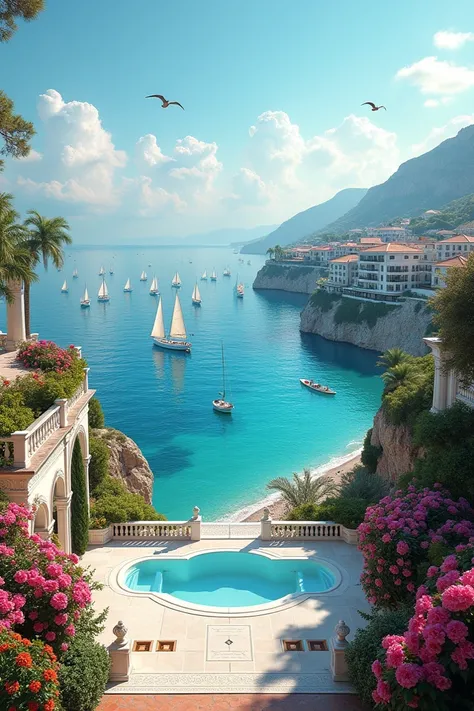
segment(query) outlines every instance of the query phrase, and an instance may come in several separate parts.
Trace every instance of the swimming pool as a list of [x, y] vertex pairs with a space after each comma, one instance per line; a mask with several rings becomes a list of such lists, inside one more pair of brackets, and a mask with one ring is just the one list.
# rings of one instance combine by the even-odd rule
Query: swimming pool
[[265, 604], [290, 595], [327, 592], [337, 585], [337, 572], [323, 562], [302, 558], [271, 558], [260, 554], [230, 551], [217, 551], [198, 554], [188, 558], [168, 558], [146, 559], [133, 564], [124, 571], [123, 580], [125, 587], [134, 592], [165, 594], [196, 605], [219, 607], [245, 607]]

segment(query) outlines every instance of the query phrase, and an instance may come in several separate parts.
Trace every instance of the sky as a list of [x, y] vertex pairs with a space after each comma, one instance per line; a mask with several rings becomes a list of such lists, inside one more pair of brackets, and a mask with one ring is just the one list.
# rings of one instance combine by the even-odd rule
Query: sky
[[[223, 228], [248, 228], [280, 222], [348, 187], [370, 187], [387, 179], [403, 161], [425, 152], [474, 121], [474, 3], [470, 0], [399, 0], [392, 4], [377, 0], [200, 0], [140, 0], [139, 4], [124, 0], [47, 0], [47, 9], [34, 22], [22, 23], [11, 41], [0, 46], [0, 87], [14, 100], [16, 110], [36, 126], [30, 155], [24, 160], [7, 160], [0, 187], [14, 194], [18, 211], [34, 208], [47, 215], [62, 215], [69, 220], [76, 244], [173, 243], [188, 235]], [[144, 97], [155, 92], [184, 105], [161, 109], [161, 101]], [[387, 111], [372, 112], [364, 100], [386, 105]]]

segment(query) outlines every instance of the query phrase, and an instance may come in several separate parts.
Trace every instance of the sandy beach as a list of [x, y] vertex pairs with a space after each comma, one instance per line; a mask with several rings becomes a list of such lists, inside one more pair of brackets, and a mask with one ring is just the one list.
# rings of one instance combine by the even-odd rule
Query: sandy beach
[[[270, 515], [273, 520], [282, 520], [285, 515], [285, 505], [281, 497], [275, 494], [275, 499], [260, 507], [250, 513], [247, 511], [245, 515], [238, 520], [245, 522], [253, 522], [258, 521], [262, 518], [264, 508], [267, 507], [270, 511]], [[352, 470], [357, 465], [361, 463], [361, 450], [357, 450], [343, 462], [338, 464], [326, 470], [324, 466], [315, 471], [321, 476], [329, 476], [337, 483], [339, 483], [343, 474]]]

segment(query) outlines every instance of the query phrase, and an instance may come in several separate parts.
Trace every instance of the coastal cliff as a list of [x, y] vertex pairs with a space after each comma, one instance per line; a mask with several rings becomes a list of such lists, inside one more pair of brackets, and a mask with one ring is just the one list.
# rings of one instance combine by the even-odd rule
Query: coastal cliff
[[405, 424], [395, 425], [389, 422], [382, 406], [375, 415], [370, 444], [380, 450], [380, 455], [377, 461], [376, 473], [393, 482], [403, 475], [414, 470], [415, 460], [423, 454], [422, 450], [414, 446], [411, 429]]
[[310, 294], [314, 292], [318, 280], [322, 277], [327, 276], [327, 270], [321, 267], [317, 267], [298, 265], [293, 265], [276, 263], [274, 264], [267, 264], [262, 267], [257, 274], [252, 287], [257, 290], [259, 289], [280, 290], [289, 292]]
[[151, 504], [154, 476], [146, 459], [138, 446], [134, 441], [118, 430], [107, 428], [93, 430], [94, 436], [100, 438], [107, 446], [109, 450], [109, 474], [123, 483], [129, 492], [141, 495], [147, 504]]
[[396, 347], [401, 348], [409, 354], [418, 356], [427, 354], [427, 349], [422, 339], [428, 333], [432, 319], [431, 309], [421, 300], [408, 299], [400, 306], [376, 302], [366, 302], [320, 291], [314, 293], [301, 314], [300, 331], [317, 334], [329, 340], [351, 343], [365, 349], [381, 351]]

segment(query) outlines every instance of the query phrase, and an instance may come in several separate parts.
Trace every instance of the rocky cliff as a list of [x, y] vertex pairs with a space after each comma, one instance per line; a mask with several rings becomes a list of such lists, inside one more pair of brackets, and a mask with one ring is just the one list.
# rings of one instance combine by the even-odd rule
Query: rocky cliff
[[323, 268], [298, 265], [288, 265], [276, 263], [278, 264], [267, 264], [258, 271], [253, 286], [254, 289], [263, 289], [280, 290], [290, 292], [310, 294], [315, 291], [317, 281], [322, 277], [327, 276], [327, 270]]
[[398, 477], [413, 470], [416, 458], [422, 456], [422, 449], [414, 447], [411, 432], [407, 425], [392, 425], [386, 417], [382, 406], [375, 416], [371, 439], [371, 444], [381, 450], [377, 465], [376, 473], [391, 481], [396, 481]]
[[151, 505], [154, 476], [146, 459], [137, 444], [123, 433], [116, 430], [107, 428], [108, 429], [94, 429], [93, 434], [105, 442], [110, 452], [109, 465], [109, 472], [111, 476], [122, 481], [129, 492], [139, 494]]
[[384, 351], [390, 348], [398, 347], [413, 355], [425, 355], [428, 351], [422, 340], [431, 324], [432, 313], [422, 300], [408, 299], [400, 306], [392, 305], [376, 302], [365, 302], [317, 291], [311, 298], [301, 314], [300, 331], [314, 333], [330, 340], [350, 343], [366, 349]]

